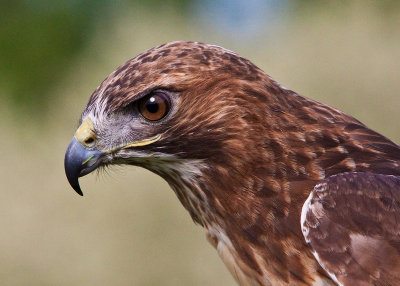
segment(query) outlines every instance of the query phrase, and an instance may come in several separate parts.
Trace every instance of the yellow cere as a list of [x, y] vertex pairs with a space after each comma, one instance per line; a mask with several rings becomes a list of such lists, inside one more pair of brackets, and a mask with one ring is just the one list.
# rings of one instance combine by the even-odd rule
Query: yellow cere
[[82, 123], [78, 129], [77, 130], [75, 134], [76, 139], [83, 145], [85, 146], [88, 145], [84, 142], [86, 141], [90, 138], [93, 138], [94, 140], [95, 135], [93, 129], [93, 124], [92, 122], [89, 118], [82, 122]]

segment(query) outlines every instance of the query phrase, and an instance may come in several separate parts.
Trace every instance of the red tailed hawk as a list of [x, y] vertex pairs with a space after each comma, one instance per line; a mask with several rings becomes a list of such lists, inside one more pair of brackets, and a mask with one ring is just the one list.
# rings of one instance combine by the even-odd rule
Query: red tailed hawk
[[93, 93], [81, 117], [81, 124], [67, 149], [65, 160], [66, 175], [72, 187], [81, 195], [78, 178], [101, 166], [126, 164], [144, 167], [163, 177], [170, 185], [195, 222], [204, 227], [208, 238], [240, 285], [264, 286], [273, 285], [400, 285], [400, 147], [343, 112], [301, 96], [281, 86], [251, 62], [224, 48], [195, 42], [172, 42], [149, 50], [128, 61], [107, 77]]

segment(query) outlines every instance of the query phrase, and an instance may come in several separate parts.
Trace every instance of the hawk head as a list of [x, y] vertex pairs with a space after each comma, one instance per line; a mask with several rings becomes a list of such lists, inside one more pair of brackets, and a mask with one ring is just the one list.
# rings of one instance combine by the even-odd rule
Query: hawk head
[[[288, 92], [273, 81], [251, 62], [224, 48], [195, 42], [173, 42], [152, 49], [128, 61], [108, 76], [93, 93], [81, 117], [80, 125], [65, 154], [65, 166], [67, 177], [71, 185], [78, 193], [82, 194], [77, 178], [86, 175], [101, 166], [120, 164], [138, 165], [148, 169], [164, 177], [174, 189], [178, 196], [197, 222], [203, 223], [206, 202], [228, 184], [247, 184], [240, 180], [247, 172], [249, 167], [257, 163], [264, 152], [265, 138], [259, 139], [266, 125], [274, 125], [273, 118], [265, 121], [266, 113], [280, 113], [280, 108], [271, 95]], [[210, 184], [218, 190], [211, 190]]]

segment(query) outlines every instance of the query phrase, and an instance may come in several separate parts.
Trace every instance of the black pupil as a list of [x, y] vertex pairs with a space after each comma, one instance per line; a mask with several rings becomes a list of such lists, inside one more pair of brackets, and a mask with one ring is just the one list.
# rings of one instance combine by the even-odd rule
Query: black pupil
[[147, 100], [146, 105], [146, 109], [151, 113], [156, 113], [159, 109], [159, 105], [155, 97], [151, 97]]

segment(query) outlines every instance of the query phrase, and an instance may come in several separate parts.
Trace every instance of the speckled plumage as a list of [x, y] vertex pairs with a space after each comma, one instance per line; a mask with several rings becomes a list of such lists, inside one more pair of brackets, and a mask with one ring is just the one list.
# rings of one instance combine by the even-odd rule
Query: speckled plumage
[[[388, 139], [369, 129], [355, 119], [333, 108], [306, 98], [282, 87], [251, 62], [228, 50], [219, 47], [193, 42], [172, 42], [152, 49], [126, 62], [104, 80], [92, 95], [81, 119], [90, 118], [93, 123], [97, 149], [104, 150], [128, 142], [161, 134], [161, 139], [149, 145], [110, 153], [102, 159], [102, 165], [131, 164], [142, 166], [162, 176], [171, 186], [194, 220], [206, 229], [208, 239], [217, 250], [240, 285], [337, 285], [395, 285], [399, 282], [397, 273], [400, 262], [400, 239], [398, 231], [386, 236], [386, 228], [393, 228], [393, 221], [385, 217], [391, 214], [397, 218], [400, 214], [399, 192], [400, 188], [400, 148]], [[370, 261], [375, 258], [360, 258], [355, 246], [346, 257], [357, 257], [350, 262], [337, 253], [337, 245], [349, 243], [337, 238], [351, 235], [381, 239], [391, 247], [393, 264], [373, 261], [375, 268], [384, 268], [378, 275], [357, 271], [362, 259]], [[155, 90], [167, 92], [172, 99], [172, 109], [166, 117], [158, 122], [147, 122], [135, 113], [135, 101]], [[314, 197], [320, 194], [315, 186], [322, 182], [330, 192], [323, 192], [328, 197], [320, 198], [318, 217], [312, 207], [316, 202]], [[340, 233], [332, 232], [322, 223], [315, 223], [317, 219], [325, 221], [325, 215], [336, 222], [336, 228], [345, 227]], [[346, 223], [353, 218], [353, 207], [364, 216], [355, 223]], [[362, 196], [354, 198], [352, 192], [366, 193], [367, 200]], [[375, 202], [384, 199], [379, 209], [373, 209]], [[356, 180], [336, 182], [340, 176]], [[376, 221], [369, 211], [379, 211]], [[310, 205], [302, 207], [311, 193]], [[303, 226], [304, 238], [300, 221], [303, 207]], [[357, 208], [355, 204], [365, 204], [364, 208]], [[372, 233], [369, 224], [377, 229]], [[359, 228], [356, 223], [366, 224]], [[373, 183], [378, 178], [382, 183]], [[316, 251], [321, 260], [315, 257]]]

